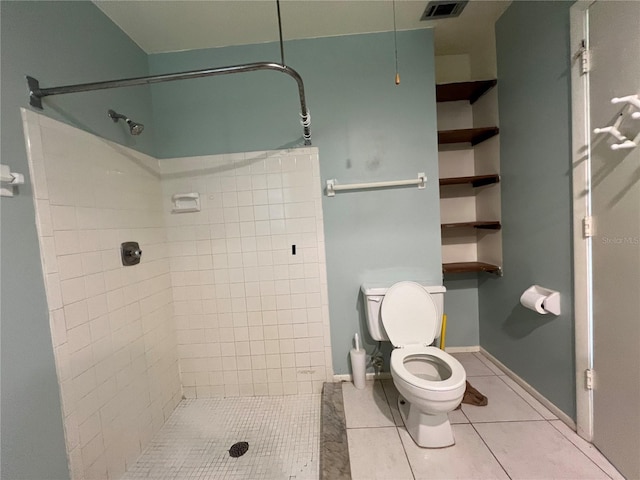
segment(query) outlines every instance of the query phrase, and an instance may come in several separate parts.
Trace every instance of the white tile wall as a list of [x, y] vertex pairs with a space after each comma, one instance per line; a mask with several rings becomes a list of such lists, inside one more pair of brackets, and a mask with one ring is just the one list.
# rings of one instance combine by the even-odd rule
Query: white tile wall
[[[164, 206], [175, 307], [178, 347], [183, 388], [186, 397], [274, 395], [320, 392], [323, 381], [332, 378], [320, 179], [317, 148], [305, 148], [280, 151], [258, 152], [161, 160]], [[202, 208], [201, 212], [172, 214], [172, 194], [199, 192]], [[296, 254], [292, 255], [292, 245], [296, 245]]]
[[[72, 480], [118, 478], [130, 467], [179, 402], [183, 390], [186, 397], [241, 396], [319, 393], [324, 380], [332, 378], [327, 291], [318, 154], [316, 148], [162, 160], [155, 159], [24, 109], [23, 115], [57, 372]], [[172, 193], [200, 192], [203, 211], [189, 214], [170, 214]], [[138, 240], [143, 251], [143, 263], [132, 268], [120, 265], [120, 242]]]
[[[161, 186], [157, 160], [29, 111], [23, 110], [37, 221], [50, 315], [50, 321], [63, 410], [65, 432], [72, 480], [119, 478], [135, 460], [174, 409], [181, 397], [167, 241], [163, 222]], [[135, 267], [121, 267], [119, 243], [130, 240], [138, 241], [143, 251], [143, 261]]]

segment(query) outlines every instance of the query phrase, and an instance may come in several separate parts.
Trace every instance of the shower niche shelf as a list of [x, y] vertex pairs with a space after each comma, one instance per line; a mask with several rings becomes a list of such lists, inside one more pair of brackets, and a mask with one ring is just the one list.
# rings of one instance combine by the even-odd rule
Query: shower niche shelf
[[198, 192], [193, 192], [189, 193], [180, 193], [172, 195], [172, 201], [173, 207], [171, 213], [175, 214], [186, 213], [199, 212], [201, 211], [200, 196]]

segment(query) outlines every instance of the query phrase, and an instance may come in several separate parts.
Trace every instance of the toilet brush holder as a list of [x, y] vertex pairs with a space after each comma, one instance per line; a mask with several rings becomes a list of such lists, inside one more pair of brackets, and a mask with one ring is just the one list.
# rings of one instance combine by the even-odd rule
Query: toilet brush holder
[[352, 371], [352, 375], [353, 381], [355, 388], [360, 389], [364, 389], [366, 380], [366, 353], [364, 349], [350, 349], [350, 356]]

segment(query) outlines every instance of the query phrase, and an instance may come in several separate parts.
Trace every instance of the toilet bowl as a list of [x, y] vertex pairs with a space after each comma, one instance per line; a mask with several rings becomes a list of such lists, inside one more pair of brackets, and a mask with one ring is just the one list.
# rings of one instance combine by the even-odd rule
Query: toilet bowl
[[462, 365], [452, 356], [436, 347], [430, 346], [439, 333], [442, 315], [441, 311], [442, 299], [437, 304], [425, 288], [415, 282], [399, 282], [388, 288], [382, 298], [380, 289], [367, 291], [363, 288], [367, 303], [367, 321], [374, 339], [382, 336], [376, 329], [376, 322], [380, 319], [387, 337], [395, 347], [391, 355], [391, 375], [399, 394], [398, 407], [404, 423], [413, 440], [421, 447], [438, 448], [449, 446], [455, 443], [448, 413], [459, 405], [463, 397], [466, 384], [466, 374]]

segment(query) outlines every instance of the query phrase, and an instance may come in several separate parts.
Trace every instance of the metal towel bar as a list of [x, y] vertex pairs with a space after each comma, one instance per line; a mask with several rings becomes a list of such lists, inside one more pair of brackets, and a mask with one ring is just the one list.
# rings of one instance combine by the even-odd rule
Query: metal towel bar
[[353, 190], [368, 189], [389, 187], [406, 186], [416, 185], [420, 189], [424, 189], [427, 179], [425, 173], [420, 172], [417, 179], [400, 180], [364, 183], [358, 183], [339, 185], [336, 179], [326, 180], [326, 195], [330, 197], [335, 196], [335, 191]]

